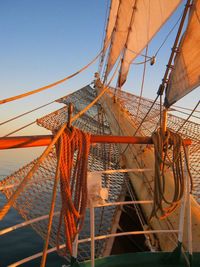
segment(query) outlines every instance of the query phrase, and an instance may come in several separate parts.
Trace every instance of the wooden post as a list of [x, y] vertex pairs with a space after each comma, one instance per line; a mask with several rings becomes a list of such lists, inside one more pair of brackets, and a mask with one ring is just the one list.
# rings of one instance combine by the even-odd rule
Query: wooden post
[[94, 207], [91, 200], [90, 201], [90, 228], [91, 244], [91, 267], [95, 267], [95, 222]]
[[165, 134], [167, 127], [167, 109], [164, 109], [163, 112], [163, 125], [162, 123], [163, 136]]
[[71, 103], [69, 103], [68, 110], [68, 120], [67, 127], [70, 128], [71, 128], [72, 117], [73, 111], [73, 104]]

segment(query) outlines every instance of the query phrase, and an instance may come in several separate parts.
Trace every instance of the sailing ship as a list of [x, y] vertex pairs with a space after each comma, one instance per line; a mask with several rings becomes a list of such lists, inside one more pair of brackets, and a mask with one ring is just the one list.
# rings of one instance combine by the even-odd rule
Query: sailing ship
[[[200, 145], [199, 140], [200, 127], [198, 123], [189, 120], [195, 111], [186, 119], [170, 114], [173, 104], [199, 86], [200, 52], [199, 48], [200, 38], [200, 0], [187, 0], [165, 74], [154, 101], [124, 91], [122, 87], [126, 81], [130, 66], [135, 58], [141, 55], [145, 48], [144, 63], [144, 74], [146, 63], [155, 64], [156, 56], [148, 57], [147, 48], [150, 41], [179, 5], [183, 1], [177, 0], [111, 0], [104, 42], [100, 57], [99, 69], [92, 84], [57, 100], [66, 106], [37, 120], [37, 124], [51, 131], [53, 135], [37, 136], [5, 136], [0, 139], [0, 149], [7, 149], [40, 146], [48, 146], [41, 156], [7, 177], [0, 182], [1, 191], [9, 201], [0, 209], [0, 219], [4, 218], [11, 207], [15, 208], [25, 220], [23, 223], [1, 230], [1, 235], [29, 224], [45, 240], [43, 252], [31, 256], [10, 265], [17, 266], [41, 257], [41, 266], [45, 266], [47, 255], [56, 250], [66, 259], [66, 263], [75, 266], [200, 266], [200, 239], [199, 174]], [[124, 236], [130, 238], [137, 235], [143, 236], [148, 251], [115, 255], [114, 248], [117, 238]], [[138, 229], [124, 231], [119, 225], [123, 212], [128, 212], [132, 218], [134, 211], [141, 224]], [[1, 100], [2, 104], [45, 90], [63, 82], [83, 71], [87, 66], [74, 74], [54, 83], [21, 95]], [[116, 88], [110, 86], [117, 74], [119, 68]], [[163, 103], [163, 93], [165, 98]], [[127, 201], [127, 191], [129, 196]]]

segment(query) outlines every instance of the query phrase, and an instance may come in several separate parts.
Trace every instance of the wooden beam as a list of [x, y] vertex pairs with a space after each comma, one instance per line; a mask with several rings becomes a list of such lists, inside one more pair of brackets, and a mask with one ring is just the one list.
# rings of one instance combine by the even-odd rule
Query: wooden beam
[[[34, 147], [45, 146], [49, 145], [53, 137], [53, 135], [39, 135], [37, 136], [19, 136], [0, 138], [0, 150], [6, 149], [21, 148]], [[133, 144], [152, 144], [152, 139], [149, 137], [144, 137], [124, 136], [119, 136], [99, 135], [91, 135], [91, 143], [112, 143]], [[191, 140], [189, 139], [185, 139], [184, 142], [185, 145], [191, 145]]]

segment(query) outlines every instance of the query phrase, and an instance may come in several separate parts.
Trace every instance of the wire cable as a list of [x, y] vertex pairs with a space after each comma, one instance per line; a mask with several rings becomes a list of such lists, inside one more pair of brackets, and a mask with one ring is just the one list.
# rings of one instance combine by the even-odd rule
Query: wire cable
[[189, 115], [194, 118], [200, 119], [200, 117], [197, 116], [192, 114], [192, 115], [186, 112], [176, 109], [172, 108], [172, 109], [168, 111], [174, 112], [178, 112], [185, 115]]
[[[142, 125], [148, 115], [156, 102], [159, 96], [158, 94], [151, 106], [146, 114], [139, 125], [134, 134], [134, 137]], [[121, 154], [123, 155], [126, 151], [130, 145], [129, 143]]]
[[52, 101], [48, 103], [33, 109], [21, 114], [16, 116], [12, 118], [2, 122], [1, 124], [0, 122], [0, 126], [1, 126], [7, 123], [19, 118], [24, 116], [33, 112], [49, 105], [57, 101], [55, 100], [53, 101]]
[[166, 42], [169, 37], [178, 24], [183, 15], [183, 11], [182, 13], [172, 28], [168, 33], [158, 49], [157, 50], [155, 54], [156, 57], [163, 46]]
[[200, 103], [200, 99], [198, 102], [191, 113], [181, 126], [180, 125], [179, 129], [175, 132], [178, 133], [188, 121], [194, 112], [196, 108], [197, 108]]
[[[107, 0], [106, 6], [106, 10], [104, 24], [102, 35], [102, 40], [101, 44], [102, 50], [102, 54], [99, 60], [99, 64], [98, 71], [100, 75], [103, 65], [103, 64], [105, 53], [104, 49], [105, 39], [107, 34], [107, 30], [109, 18], [108, 14], [109, 12], [110, 9], [111, 11], [111, 1], [110, 4], [110, 8], [109, 5], [109, 1]], [[107, 23], [107, 27], [106, 25]]]
[[45, 90], [49, 89], [66, 81], [70, 79], [79, 74], [86, 69], [95, 62], [100, 55], [101, 55], [102, 51], [95, 57], [95, 58], [82, 68], [76, 72], [62, 79], [55, 82], [39, 88], [19, 95], [13, 96], [12, 97], [1, 100], [0, 99], [0, 104], [4, 104], [12, 101], [26, 97], [36, 93], [38, 93]]
[[23, 129], [28, 127], [29, 126], [34, 124], [35, 122], [36, 124], [36, 120], [34, 121], [19, 128], [1, 137], [0, 138], [4, 138], [9, 136]]
[[[143, 93], [144, 85], [146, 70], [146, 61], [144, 64], [143, 73], [141, 86], [139, 99], [138, 104], [136, 115], [136, 118], [135, 119], [137, 120], [138, 115], [141, 102], [141, 100]], [[148, 51], [148, 45], [146, 46], [145, 55], [147, 55]], [[146, 60], [146, 57], [145, 58]]]
[[[178, 108], [189, 111], [193, 111], [193, 109], [182, 107], [183, 106], [172, 105], [172, 109], [173, 107]], [[200, 113], [200, 110], [195, 110], [194, 112]]]

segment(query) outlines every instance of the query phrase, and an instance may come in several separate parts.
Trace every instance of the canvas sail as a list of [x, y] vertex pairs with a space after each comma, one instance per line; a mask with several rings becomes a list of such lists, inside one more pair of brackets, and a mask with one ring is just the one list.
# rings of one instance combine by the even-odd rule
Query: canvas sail
[[106, 71], [106, 76], [109, 74], [117, 60], [125, 44], [130, 24], [131, 18], [132, 13], [135, 2], [135, 0], [120, 0], [119, 2], [119, 6], [117, 14], [117, 16], [111, 40], [111, 45], [109, 54], [108, 59]]
[[180, 50], [175, 59], [174, 64], [174, 68], [170, 75], [169, 84], [167, 88], [166, 96], [165, 101], [165, 105], [167, 108], [187, 94], [200, 85], [200, 51], [199, 47], [200, 43], [200, 1], [197, 0], [192, 7], [190, 14], [188, 26], [186, 32], [182, 38], [180, 46]]
[[[167, 0], [120, 0], [115, 25], [113, 29], [110, 52], [108, 58], [106, 73], [106, 77], [109, 74], [120, 55], [123, 51], [123, 58], [121, 68], [119, 81], [121, 86], [125, 82], [128, 72], [130, 65], [133, 60], [145, 47], [160, 28], [166, 21], [172, 13], [177, 7], [181, 0], [175, 0], [171, 1]], [[108, 26], [112, 28], [113, 27], [113, 14], [115, 14], [110, 12], [111, 16]], [[107, 41], [110, 35], [110, 30], [108, 30], [105, 41], [106, 39]], [[112, 20], [112, 27], [110, 25]]]
[[106, 50], [110, 42], [112, 33], [116, 22], [117, 15], [119, 4], [119, 0], [112, 0], [111, 2], [109, 15], [107, 23], [106, 33], [104, 41], [103, 53], [105, 53]]
[[180, 0], [175, 0], [171, 1], [167, 0], [145, 0], [141, 1], [137, 1], [136, 6], [133, 12], [134, 12], [132, 23], [131, 27], [129, 31], [127, 41], [125, 47], [126, 47], [123, 58], [121, 66], [120, 74], [118, 82], [118, 86], [121, 87], [125, 83], [131, 62], [137, 57], [150, 41], [157, 32], [170, 16], [175, 9], [176, 9], [180, 2]]

